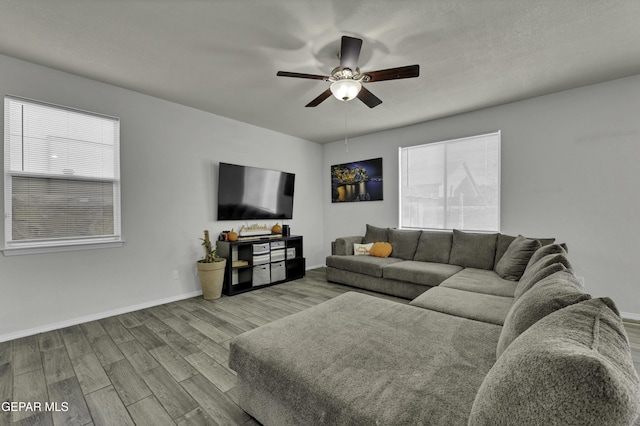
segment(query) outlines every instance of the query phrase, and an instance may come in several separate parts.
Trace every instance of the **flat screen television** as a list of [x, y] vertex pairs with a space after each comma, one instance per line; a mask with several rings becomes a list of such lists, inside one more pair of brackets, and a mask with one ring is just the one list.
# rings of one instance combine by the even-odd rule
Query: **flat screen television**
[[286, 172], [226, 163], [220, 163], [218, 178], [218, 220], [282, 219], [292, 219], [295, 174]]

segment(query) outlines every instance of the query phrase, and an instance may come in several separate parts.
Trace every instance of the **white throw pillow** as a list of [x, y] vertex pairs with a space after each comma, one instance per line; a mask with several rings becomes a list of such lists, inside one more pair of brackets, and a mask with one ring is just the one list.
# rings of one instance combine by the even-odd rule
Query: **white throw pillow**
[[370, 255], [370, 251], [373, 246], [374, 243], [362, 244], [354, 243], [354, 255]]

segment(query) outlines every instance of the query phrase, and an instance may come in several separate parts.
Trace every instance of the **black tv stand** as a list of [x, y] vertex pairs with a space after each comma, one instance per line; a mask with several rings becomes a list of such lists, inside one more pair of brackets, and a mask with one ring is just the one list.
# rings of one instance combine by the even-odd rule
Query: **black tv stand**
[[225, 275], [223, 293], [230, 296], [301, 278], [305, 276], [305, 259], [303, 255], [303, 236], [267, 236], [238, 241], [217, 241], [217, 252], [219, 256], [227, 259], [227, 265], [225, 269]]

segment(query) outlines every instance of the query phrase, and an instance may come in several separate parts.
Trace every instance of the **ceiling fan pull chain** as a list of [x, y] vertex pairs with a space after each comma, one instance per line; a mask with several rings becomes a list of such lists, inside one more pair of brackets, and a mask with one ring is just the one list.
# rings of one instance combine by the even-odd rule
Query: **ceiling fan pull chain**
[[348, 153], [348, 139], [347, 120], [347, 113], [348, 103], [346, 102], [344, 102], [345, 107], [345, 152]]

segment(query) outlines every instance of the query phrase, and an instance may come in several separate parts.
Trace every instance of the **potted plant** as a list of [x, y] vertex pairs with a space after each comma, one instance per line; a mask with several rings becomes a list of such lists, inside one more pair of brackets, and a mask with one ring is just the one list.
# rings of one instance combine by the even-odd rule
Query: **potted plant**
[[204, 238], [201, 238], [205, 254], [204, 258], [197, 261], [197, 267], [203, 294], [203, 298], [208, 300], [217, 299], [221, 297], [224, 280], [224, 275], [226, 263], [226, 258], [219, 258], [215, 249], [213, 249], [209, 236], [209, 230], [204, 230]]

